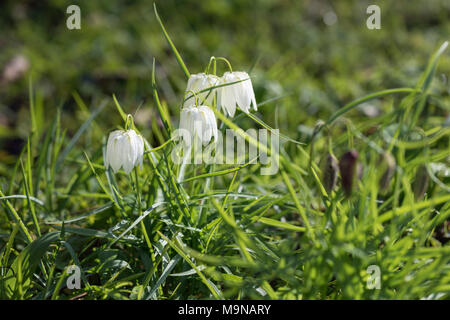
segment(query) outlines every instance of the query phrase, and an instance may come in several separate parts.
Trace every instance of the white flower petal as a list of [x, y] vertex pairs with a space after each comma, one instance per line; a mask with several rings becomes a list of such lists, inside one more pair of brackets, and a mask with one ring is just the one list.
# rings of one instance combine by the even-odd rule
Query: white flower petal
[[117, 130], [109, 134], [106, 153], [105, 154], [105, 166], [107, 169], [110, 165], [114, 172], [116, 172], [122, 167], [126, 173], [130, 173], [134, 166], [138, 164], [142, 165], [144, 148], [144, 143], [141, 136], [137, 135], [135, 131], [130, 129], [126, 131]]
[[189, 106], [195, 104], [195, 99], [192, 92], [193, 92], [197, 95], [198, 103], [200, 104], [207, 103], [211, 106], [216, 90], [214, 89], [199, 93], [201, 91], [217, 85], [219, 81], [218, 77], [214, 75], [202, 73], [191, 75], [188, 81], [187, 87], [185, 91], [185, 97], [188, 98], [183, 104], [183, 107]]
[[[192, 105], [187, 107], [186, 107], [181, 110], [180, 129], [184, 129], [184, 132], [181, 133], [182, 137], [186, 144], [190, 146], [193, 139], [199, 139], [204, 145], [210, 142], [213, 135], [216, 142], [217, 136], [217, 124], [214, 113], [208, 106], [200, 106], [196, 107]], [[188, 134], [190, 137], [186, 137]]]
[[136, 161], [135, 165], [139, 165], [142, 171], [143, 156], [144, 154], [144, 144], [143, 137], [140, 135], [138, 135], [137, 138], [137, 148], [138, 157]]
[[257, 108], [255, 97], [251, 80], [249, 76], [246, 72], [225, 72], [220, 80], [220, 84], [225, 84], [234, 83], [234, 84], [221, 87], [218, 91], [218, 110], [223, 109], [223, 112], [233, 117], [237, 106], [243, 111], [247, 113], [249, 112], [252, 105], [255, 111]]
[[121, 137], [122, 136], [119, 135], [115, 136], [112, 142], [110, 154], [110, 164], [115, 174], [118, 170], [119, 170], [122, 164], [122, 161], [120, 156], [120, 152], [118, 152], [119, 148], [119, 144], [121, 143]]

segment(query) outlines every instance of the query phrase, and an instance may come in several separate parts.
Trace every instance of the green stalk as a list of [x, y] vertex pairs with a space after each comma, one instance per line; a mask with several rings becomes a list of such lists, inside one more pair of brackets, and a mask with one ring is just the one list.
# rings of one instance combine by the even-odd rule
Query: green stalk
[[189, 78], [190, 74], [181, 56], [173, 43], [164, 26], [161, 19], [158, 14], [156, 7], [156, 4], [154, 4], [154, 11], [158, 22], [162, 30], [167, 41], [176, 57], [177, 61], [185, 74], [186, 77]]

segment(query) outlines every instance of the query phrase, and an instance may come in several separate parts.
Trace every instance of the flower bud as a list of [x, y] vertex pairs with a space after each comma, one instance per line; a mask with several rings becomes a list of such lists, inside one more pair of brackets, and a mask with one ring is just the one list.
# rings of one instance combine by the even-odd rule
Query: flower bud
[[325, 125], [325, 122], [323, 120], [319, 119], [316, 123], [314, 127], [313, 134], [314, 135], [316, 135], [318, 131], [319, 132]]
[[413, 184], [413, 189], [415, 197], [419, 200], [422, 199], [426, 191], [427, 191], [429, 182], [429, 178], [426, 166], [424, 164], [420, 165], [416, 172], [415, 178]]
[[381, 164], [380, 172], [382, 172], [382, 174], [379, 180], [379, 187], [380, 193], [382, 193], [383, 194], [387, 192], [391, 181], [394, 175], [396, 167], [396, 163], [395, 159], [389, 152], [385, 152], [381, 157], [380, 166]]
[[327, 153], [324, 159], [322, 167], [322, 182], [324, 187], [329, 194], [335, 187], [337, 183], [338, 173], [339, 169], [337, 160], [332, 154], [328, 153]]
[[116, 174], [121, 167], [128, 175], [134, 167], [138, 165], [142, 166], [144, 150], [144, 141], [141, 135], [138, 135], [134, 130], [131, 129], [127, 130], [117, 130], [110, 133], [107, 143], [105, 157], [105, 167], [107, 170], [110, 166]]
[[448, 220], [446, 221], [445, 221], [441, 224], [437, 226], [435, 230], [434, 237], [443, 244], [446, 244], [450, 239], [450, 221]]
[[342, 186], [347, 197], [351, 195], [354, 185], [354, 181], [356, 178], [357, 172], [357, 160], [359, 155], [356, 150], [350, 150], [341, 157], [339, 161], [339, 169], [341, 177]]

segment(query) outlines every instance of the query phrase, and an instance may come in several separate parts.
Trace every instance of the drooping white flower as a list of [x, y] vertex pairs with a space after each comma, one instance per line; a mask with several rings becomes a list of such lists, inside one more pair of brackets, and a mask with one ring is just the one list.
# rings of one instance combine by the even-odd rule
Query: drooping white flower
[[213, 111], [207, 106], [197, 106], [192, 105], [182, 108], [180, 118], [180, 123], [179, 127], [181, 131], [181, 135], [183, 139], [187, 145], [191, 145], [191, 143], [195, 137], [198, 137], [204, 145], [208, 144], [213, 137], [216, 142], [218, 133], [216, 119]]
[[200, 104], [208, 103], [210, 106], [212, 103], [215, 91], [214, 89], [209, 90], [199, 93], [201, 91], [206, 89], [217, 85], [220, 79], [216, 76], [211, 74], [200, 73], [198, 74], [192, 74], [188, 80], [187, 87], [185, 93], [185, 97], [188, 98], [183, 104], [183, 106], [189, 106], [193, 104], [195, 99], [192, 92], [194, 92], [197, 97], [199, 105]]
[[[220, 79], [219, 85], [224, 85], [216, 89], [218, 92], [218, 109], [222, 108], [230, 117], [234, 116], [236, 110], [236, 106], [240, 108], [244, 112], [248, 113], [252, 104], [255, 111], [257, 110], [257, 106], [251, 80], [249, 76], [246, 72], [225, 72], [223, 76]], [[227, 86], [230, 83], [235, 83]]]
[[140, 165], [142, 167], [144, 148], [144, 142], [142, 136], [137, 134], [134, 130], [130, 129], [128, 130], [116, 130], [110, 133], [107, 143], [105, 158], [105, 166], [107, 170], [110, 165], [115, 173], [122, 167], [128, 175], [136, 165]]

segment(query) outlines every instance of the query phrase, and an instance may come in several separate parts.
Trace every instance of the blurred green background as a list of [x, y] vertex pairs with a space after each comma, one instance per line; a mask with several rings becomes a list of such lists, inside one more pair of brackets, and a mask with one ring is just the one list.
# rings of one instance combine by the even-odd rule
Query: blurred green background
[[[450, 33], [450, 2], [445, 0], [413, 1], [353, 1], [235, 0], [185, 1], [166, 0], [155, 1], [161, 18], [191, 73], [203, 72], [211, 55], [227, 57], [235, 70], [251, 70], [258, 103], [277, 97], [284, 98], [261, 106], [258, 112], [265, 122], [298, 139], [312, 128], [318, 119], [326, 119], [333, 111], [352, 100], [375, 91], [389, 88], [414, 86], [432, 53], [445, 41]], [[2, 175], [13, 165], [30, 132], [29, 86], [31, 78], [37, 113], [37, 135], [41, 136], [60, 107], [62, 122], [69, 138], [105, 97], [109, 102], [97, 123], [105, 133], [122, 123], [110, 96], [115, 93], [126, 112], [133, 113], [139, 108], [135, 121], [152, 144], [156, 145], [161, 142], [153, 136], [152, 125], [158, 125], [158, 117], [151, 93], [151, 74], [153, 57], [157, 63], [157, 80], [160, 98], [167, 103], [171, 116], [177, 124], [179, 106], [186, 80], [161, 32], [153, 11], [153, 1], [61, 1], [27, 1], [3, 0], [0, 5], [0, 169]], [[437, 112], [448, 116], [450, 61], [446, 53], [441, 59], [432, 91], [441, 97]], [[381, 30], [369, 30], [366, 26], [366, 9], [371, 3], [381, 6]], [[375, 100], [371, 105], [359, 108], [353, 117], [369, 117], [396, 106]], [[68, 30], [66, 7], [76, 3], [81, 9], [81, 30]], [[85, 135], [79, 143], [100, 143], [101, 138]], [[80, 108], [74, 96], [85, 102], [85, 108]], [[219, 74], [227, 70], [221, 64]]]

